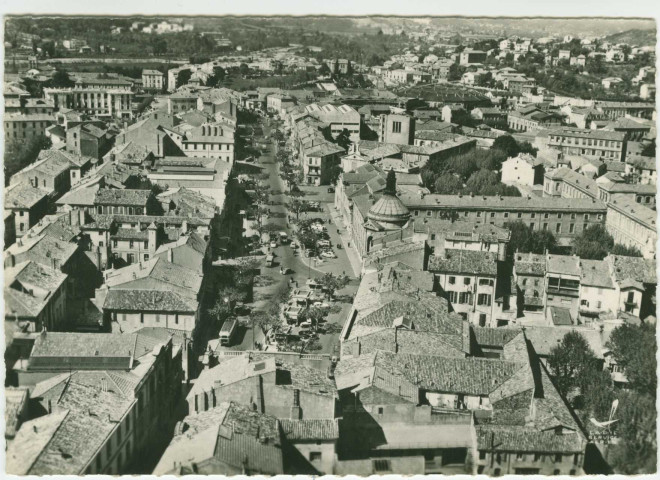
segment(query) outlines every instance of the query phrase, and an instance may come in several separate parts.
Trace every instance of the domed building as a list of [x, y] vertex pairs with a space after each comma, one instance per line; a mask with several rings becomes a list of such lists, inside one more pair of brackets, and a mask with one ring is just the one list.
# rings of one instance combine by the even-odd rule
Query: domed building
[[[362, 259], [374, 250], [384, 248], [387, 244], [412, 238], [413, 231], [410, 211], [396, 195], [396, 179], [393, 171], [389, 171], [387, 179], [387, 186], [377, 200], [367, 210], [365, 205], [361, 207], [366, 214], [355, 215], [354, 219], [359, 225], [353, 224], [353, 235], [358, 253]], [[370, 202], [374, 199], [375, 195], [370, 195]]]

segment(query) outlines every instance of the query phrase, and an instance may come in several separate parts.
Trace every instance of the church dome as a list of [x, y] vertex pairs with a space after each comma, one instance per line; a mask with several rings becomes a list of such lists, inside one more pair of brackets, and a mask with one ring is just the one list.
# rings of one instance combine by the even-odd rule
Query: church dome
[[408, 209], [397, 196], [389, 193], [384, 193], [381, 197], [369, 210], [367, 217], [371, 220], [380, 224], [387, 229], [392, 229], [399, 228], [405, 225], [410, 218], [410, 213]]

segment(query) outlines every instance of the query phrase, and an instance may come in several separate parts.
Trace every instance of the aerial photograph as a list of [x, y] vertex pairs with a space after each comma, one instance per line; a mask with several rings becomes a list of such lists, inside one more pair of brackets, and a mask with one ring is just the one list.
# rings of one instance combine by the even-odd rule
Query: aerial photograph
[[304, 475], [521, 475], [655, 474], [657, 470], [656, 253], [656, 21], [651, 18], [560, 18], [412, 16], [15, 15], [4, 15], [4, 202], [5, 472], [14, 475]]

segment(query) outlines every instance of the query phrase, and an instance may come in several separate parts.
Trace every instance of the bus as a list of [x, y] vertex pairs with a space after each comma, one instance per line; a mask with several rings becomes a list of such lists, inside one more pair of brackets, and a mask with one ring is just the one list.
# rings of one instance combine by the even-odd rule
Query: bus
[[238, 322], [237, 318], [230, 318], [225, 320], [223, 324], [219, 333], [220, 344], [223, 346], [229, 346], [233, 340], [237, 332]]

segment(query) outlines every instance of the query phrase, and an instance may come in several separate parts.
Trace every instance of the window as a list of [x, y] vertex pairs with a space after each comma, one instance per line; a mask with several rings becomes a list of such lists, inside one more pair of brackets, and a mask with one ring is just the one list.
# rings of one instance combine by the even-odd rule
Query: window
[[129, 248], [132, 248], [130, 249], [134, 248], [134, 241], [130, 240], [132, 241], [129, 241]]
[[431, 234], [431, 238], [429, 239], [434, 240], [436, 239], [436, 235], [435, 234]]
[[574, 214], [571, 214], [571, 218], [572, 220], [576, 219], [576, 214], [572, 213]]
[[402, 122], [396, 121], [395, 120], [392, 124], [392, 132], [395, 133], [401, 133], [402, 129]]
[[554, 469], [553, 471], [553, 475], [558, 476], [556, 475], [560, 475], [560, 470], [558, 469]]
[[575, 224], [571, 223], [569, 226], [569, 233], [574, 233], [575, 229]]
[[535, 224], [536, 223], [532, 222], [530, 224], [530, 229], [533, 230], [535, 229]]
[[479, 218], [481, 217], [481, 213], [483, 212], [479, 211], [478, 211], [476, 216]]
[[587, 222], [586, 224], [585, 222], [583, 225], [583, 230], [586, 230], [588, 226]]
[[379, 415], [382, 415], [384, 412], [384, 407], [378, 407], [378, 409], [377, 410]]
[[517, 218], [520, 218], [518, 219], [522, 218], [522, 214], [520, 211], [517, 215]]
[[554, 460], [555, 463], [561, 463], [562, 461], [562, 455], [560, 454], [556, 454]]
[[481, 306], [490, 306], [491, 304], [491, 295], [489, 294], [478, 294], [477, 304]]
[[495, 212], [491, 212], [490, 217], [493, 218], [495, 217]]
[[465, 211], [464, 214], [465, 217], [468, 217], [469, 216], [469, 212], [467, 211]]
[[482, 313], [479, 318], [479, 326], [481, 327], [485, 327], [486, 325], [487, 315]]
[[390, 460], [388, 459], [374, 459], [373, 462], [373, 468], [376, 473], [381, 472], [389, 472], [391, 471]]
[[547, 213], [544, 214], [544, 219], [548, 219], [549, 218], [549, 214]]
[[521, 453], [517, 453], [516, 456], [516, 460], [519, 461], [524, 461], [525, 457], [525, 455]]
[[432, 211], [430, 210], [429, 210], [426, 212], [426, 216], [429, 217], [433, 216], [432, 215]]
[[535, 213], [531, 213], [530, 218], [535, 218]]
[[459, 294], [458, 303], [461, 304], [467, 304], [471, 305], [473, 303], [472, 300], [472, 293], [470, 292], [462, 292]]
[[471, 283], [471, 278], [467, 277], [465, 277], [464, 280], [464, 285], [470, 285]]
[[535, 454], [534, 455], [534, 462], [541, 461], [543, 460], [543, 456], [541, 454], [537, 453]]
[[479, 458], [480, 460], [484, 460], [486, 457], [486, 452], [484, 451], [479, 451]]
[[118, 244], [118, 241], [117, 240], [113, 240], [113, 248], [117, 248]]
[[558, 223], [557, 225], [556, 223], [556, 233], [561, 233], [561, 227], [562, 225]]
[[320, 452], [310, 452], [309, 456], [309, 460], [312, 461], [320, 461], [322, 458], [322, 453]]
[[144, 245], [143, 245], [146, 250], [148, 247], [148, 241], [144, 241]]
[[589, 218], [589, 214], [584, 214], [584, 220], [587, 221], [588, 221], [590, 217]]
[[543, 223], [543, 230], [548, 230], [548, 223]]
[[419, 216], [419, 210], [415, 210], [414, 213], [415, 216]]
[[496, 468], [493, 475], [496, 477], [502, 476], [501, 475], [501, 470], [500, 468]]
[[526, 286], [527, 282], [527, 279], [525, 278], [523, 278], [522, 282], [522, 286]]
[[558, 219], [561, 219], [562, 217], [562, 213], [558, 213], [557, 216]]
[[485, 279], [481, 278], [483, 279], [479, 279], [479, 285], [482, 285], [493, 286], [493, 280], [489, 279]]
[[504, 212], [503, 216], [505, 217], [503, 218], [508, 218], [509, 216], [509, 212]]
[[456, 277], [454, 276], [450, 276], [448, 282], [449, 280], [449, 284], [455, 284], [456, 280]]

